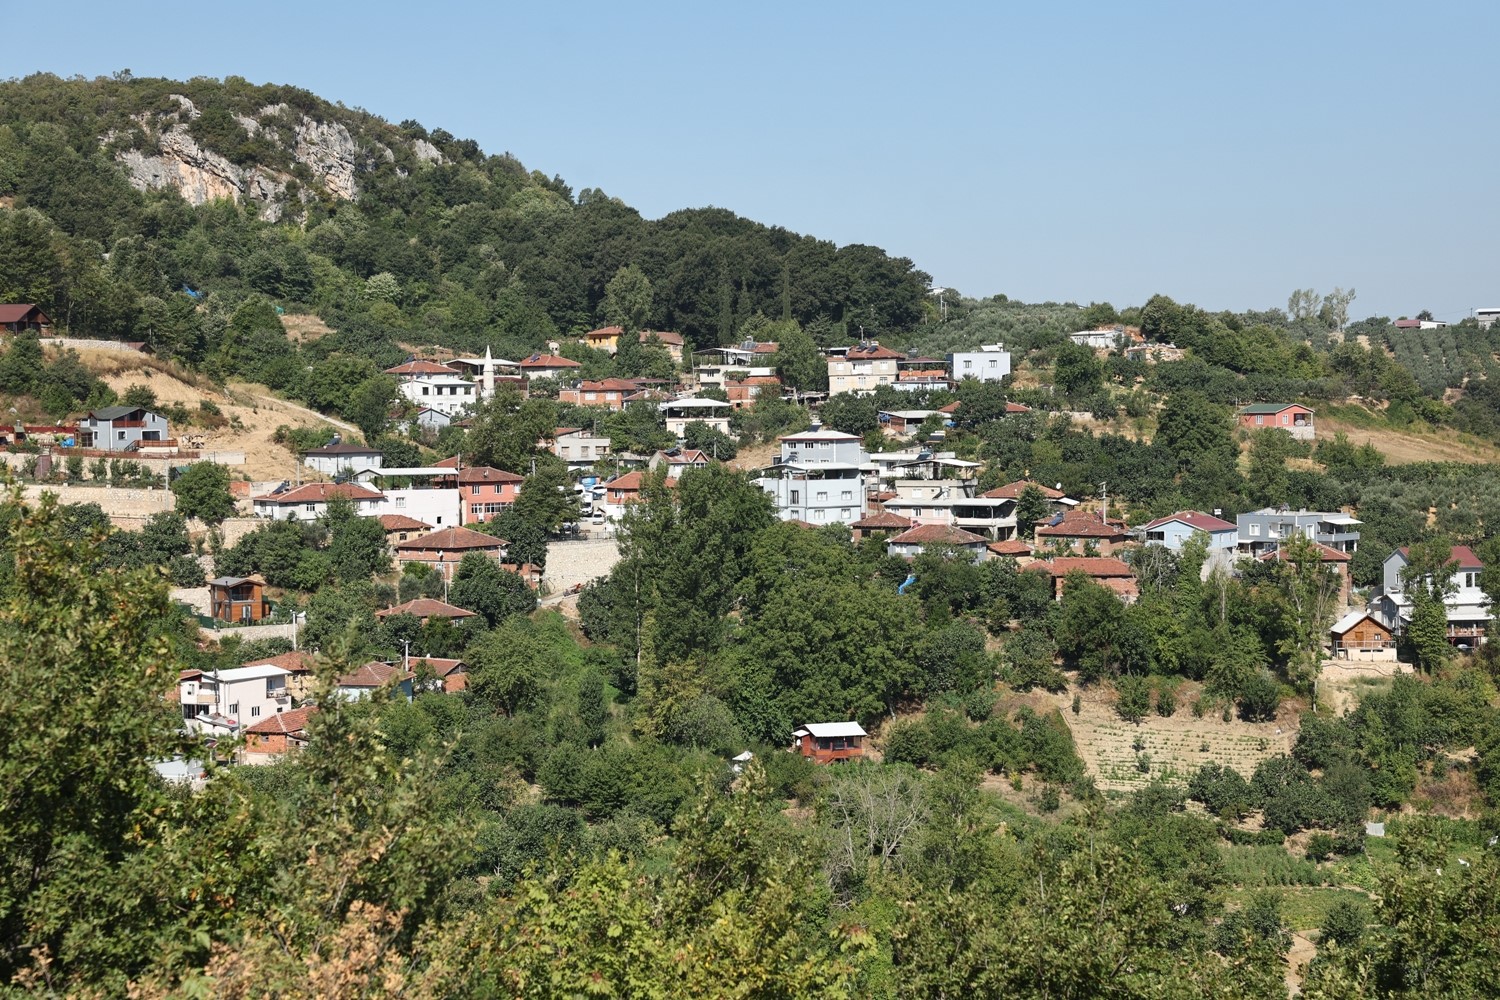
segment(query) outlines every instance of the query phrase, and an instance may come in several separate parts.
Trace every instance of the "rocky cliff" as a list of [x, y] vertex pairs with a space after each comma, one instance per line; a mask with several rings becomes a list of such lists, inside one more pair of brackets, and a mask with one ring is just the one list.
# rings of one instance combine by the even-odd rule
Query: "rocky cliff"
[[[283, 104], [265, 106], [252, 116], [238, 115], [232, 117], [246, 140], [259, 140], [259, 150], [272, 154], [257, 162], [238, 164], [196, 139], [191, 125], [202, 113], [185, 95], [171, 95], [178, 107], [173, 111], [139, 115], [133, 119], [139, 129], [134, 142], [121, 143], [115, 134], [103, 136], [102, 141], [116, 150], [115, 157], [126, 169], [131, 184], [139, 190], [172, 187], [194, 206], [215, 199], [247, 200], [255, 204], [262, 218], [276, 222], [288, 213], [299, 214], [301, 206], [321, 192], [338, 199], [353, 200], [359, 193], [359, 175], [373, 168], [379, 160], [394, 162], [392, 148], [377, 141], [357, 142], [344, 123], [293, 113]], [[424, 139], [410, 143], [410, 154], [421, 163], [442, 162], [442, 154]]]

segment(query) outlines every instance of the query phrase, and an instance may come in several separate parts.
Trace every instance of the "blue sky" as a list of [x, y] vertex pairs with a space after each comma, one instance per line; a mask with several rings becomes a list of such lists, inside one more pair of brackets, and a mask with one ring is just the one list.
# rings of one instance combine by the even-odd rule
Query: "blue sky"
[[1434, 313], [1455, 320], [1477, 305], [1499, 305], [1500, 3], [1000, 3], [514, 4], [398, 3], [117, 4], [0, 0], [7, 35], [33, 42], [11, 48], [2, 73], [103, 74], [128, 66], [137, 76], [241, 75], [255, 82], [291, 83], [397, 122], [412, 117], [584, 187], [599, 187], [654, 218], [677, 208], [713, 205], [822, 238], [879, 245], [966, 294], [1138, 304], [1157, 291], [1213, 309], [1283, 306], [1293, 288], [1356, 287], [1352, 315]]

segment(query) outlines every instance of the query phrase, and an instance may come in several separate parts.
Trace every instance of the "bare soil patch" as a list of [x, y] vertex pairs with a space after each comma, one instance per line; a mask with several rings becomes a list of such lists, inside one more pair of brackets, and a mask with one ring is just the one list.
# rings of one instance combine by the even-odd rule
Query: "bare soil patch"
[[301, 344], [312, 342], [334, 331], [315, 314], [290, 314], [279, 317], [289, 339]]
[[1475, 463], [1500, 462], [1500, 448], [1459, 434], [1450, 430], [1437, 430], [1420, 434], [1395, 430], [1359, 428], [1337, 420], [1319, 418], [1316, 423], [1316, 440], [1332, 439], [1339, 432], [1345, 433], [1352, 444], [1359, 446], [1369, 442], [1393, 464], [1404, 464], [1432, 461], [1449, 461]]

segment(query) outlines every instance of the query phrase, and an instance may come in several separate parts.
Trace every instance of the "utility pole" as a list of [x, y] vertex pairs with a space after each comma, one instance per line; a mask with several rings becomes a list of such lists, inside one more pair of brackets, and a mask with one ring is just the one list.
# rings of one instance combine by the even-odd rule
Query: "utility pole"
[[1106, 524], [1108, 521], [1108, 501], [1107, 482], [1101, 482], [1102, 510], [1102, 519]]

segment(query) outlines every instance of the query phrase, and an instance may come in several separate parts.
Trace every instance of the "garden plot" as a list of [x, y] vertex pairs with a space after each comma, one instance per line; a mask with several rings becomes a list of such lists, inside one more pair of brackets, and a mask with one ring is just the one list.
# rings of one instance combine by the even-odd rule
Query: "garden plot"
[[1219, 711], [1206, 712], [1202, 718], [1193, 716], [1190, 706], [1194, 696], [1185, 685], [1179, 692], [1179, 707], [1173, 716], [1147, 715], [1139, 725], [1126, 722], [1116, 714], [1114, 692], [1104, 686], [1080, 692], [1080, 712], [1075, 715], [1071, 709], [1075, 688], [1056, 696], [1056, 702], [1073, 735], [1079, 756], [1100, 791], [1133, 791], [1156, 779], [1183, 785], [1202, 764], [1212, 762], [1230, 766], [1248, 779], [1263, 759], [1289, 750], [1297, 733], [1297, 711], [1285, 705], [1275, 723], [1223, 722]]

